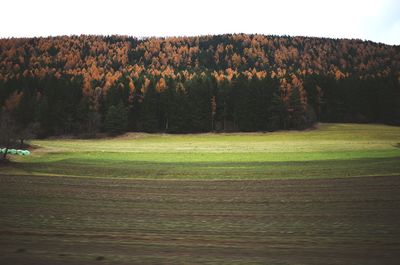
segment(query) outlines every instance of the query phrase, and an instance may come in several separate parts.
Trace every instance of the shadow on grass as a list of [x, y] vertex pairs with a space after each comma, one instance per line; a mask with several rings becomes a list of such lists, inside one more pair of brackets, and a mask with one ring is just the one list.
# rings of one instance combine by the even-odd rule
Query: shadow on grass
[[12, 164], [11, 168], [34, 175], [54, 175], [84, 177], [117, 178], [174, 179], [261, 179], [294, 178], [337, 177], [359, 176], [382, 175], [391, 175], [400, 173], [400, 168], [399, 157], [391, 157], [389, 158], [370, 158], [354, 159], [307, 161], [263, 162], [160, 162], [138, 161], [120, 161], [100, 162], [91, 160], [87, 161], [83, 161], [75, 159], [69, 159], [49, 162], [29, 163], [21, 162]]

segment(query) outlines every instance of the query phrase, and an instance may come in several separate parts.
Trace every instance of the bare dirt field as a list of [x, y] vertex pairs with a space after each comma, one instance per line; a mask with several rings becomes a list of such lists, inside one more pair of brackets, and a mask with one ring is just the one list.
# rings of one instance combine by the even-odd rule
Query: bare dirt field
[[397, 264], [400, 259], [400, 178], [395, 176], [375, 177], [281, 180], [195, 181], [107, 179], [0, 175], [0, 264], [216, 264]]

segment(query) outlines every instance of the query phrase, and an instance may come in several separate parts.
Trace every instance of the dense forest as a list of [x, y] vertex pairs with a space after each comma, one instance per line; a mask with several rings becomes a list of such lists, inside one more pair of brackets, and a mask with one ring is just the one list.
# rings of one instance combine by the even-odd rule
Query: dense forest
[[211, 36], [156, 38], [138, 38], [122, 36], [66, 36], [42, 38], [22, 38], [0, 39], [0, 85], [1, 129], [16, 128], [13, 132], [23, 138], [32, 135], [43, 137], [54, 135], [71, 134], [90, 137], [99, 132], [114, 134], [131, 131], [182, 133], [217, 131], [271, 131], [281, 129], [302, 129], [310, 127], [317, 121], [330, 122], [376, 122], [400, 125], [400, 47], [359, 40], [237, 34]]

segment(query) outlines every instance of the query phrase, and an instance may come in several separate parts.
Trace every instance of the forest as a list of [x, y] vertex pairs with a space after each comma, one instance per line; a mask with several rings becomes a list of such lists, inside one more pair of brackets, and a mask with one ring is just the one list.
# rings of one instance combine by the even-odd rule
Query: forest
[[317, 122], [344, 122], [400, 124], [400, 46], [393, 46], [355, 39], [331, 39], [325, 38], [238, 34], [225, 34], [193, 37], [141, 38], [122, 36], [99, 36], [93, 35], [0, 39], [0, 93], [1, 129], [23, 138], [68, 135], [91, 137], [102, 131], [114, 135], [129, 131], [179, 133], [252, 131], [268, 131], [309, 128]]

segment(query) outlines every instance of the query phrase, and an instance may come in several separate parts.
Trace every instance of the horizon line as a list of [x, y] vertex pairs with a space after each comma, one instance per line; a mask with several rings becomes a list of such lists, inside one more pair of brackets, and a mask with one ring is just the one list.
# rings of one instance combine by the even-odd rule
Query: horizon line
[[331, 37], [321, 36], [301, 35], [279, 34], [252, 33], [236, 32], [234, 33], [218, 33], [208, 34], [178, 35], [155, 35], [141, 36], [125, 34], [90, 34], [85, 33], [75, 34], [64, 34], [28, 36], [0, 36], [0, 40], [17, 39], [24, 39], [47, 38], [74, 37], [88, 36], [105, 37], [111, 37], [115, 36], [118, 37], [135, 38], [141, 40], [156, 38], [162, 39], [175, 38], [191, 38], [211, 36], [238, 35], [259, 35], [269, 37], [285, 37], [294, 38], [298, 37], [303, 38], [328, 39], [335, 40], [346, 40], [368, 42], [372, 42], [378, 44], [382, 44], [390, 46], [400, 46], [400, 44], [390, 44], [382, 42], [369, 39], [364, 39], [356, 37], [352, 38], [346, 37]]

